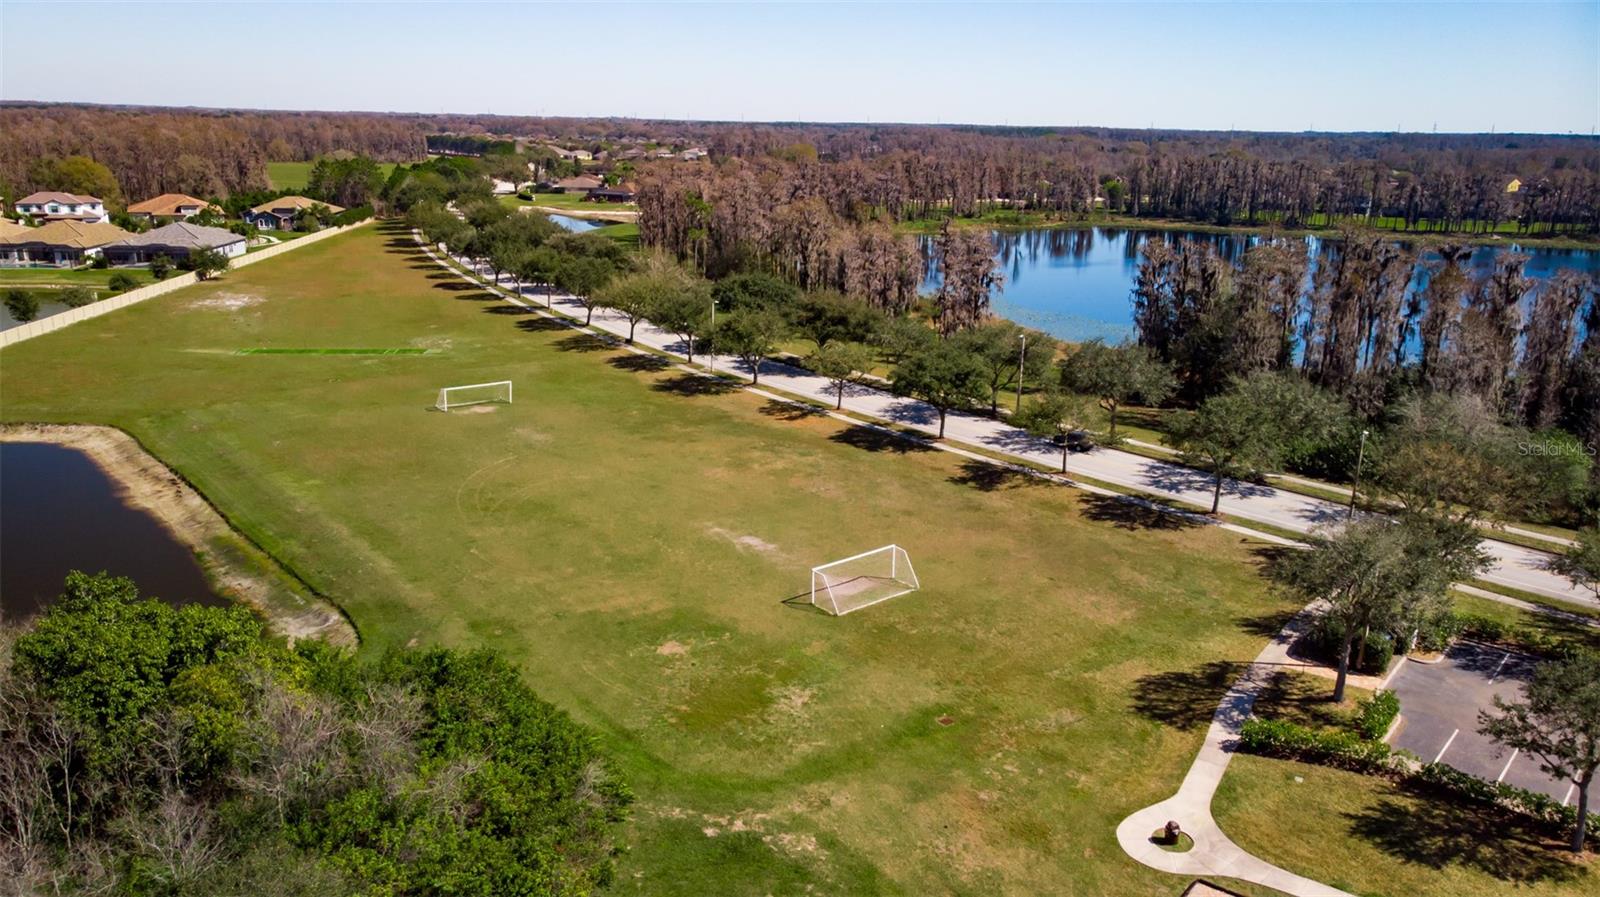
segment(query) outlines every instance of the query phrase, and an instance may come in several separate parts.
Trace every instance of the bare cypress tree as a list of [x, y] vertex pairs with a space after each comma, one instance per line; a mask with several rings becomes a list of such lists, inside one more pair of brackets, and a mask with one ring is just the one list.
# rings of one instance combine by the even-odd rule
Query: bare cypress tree
[[941, 335], [948, 336], [981, 323], [988, 313], [992, 290], [1000, 289], [1005, 278], [997, 271], [993, 247], [986, 234], [980, 231], [953, 229], [947, 220], [937, 241], [937, 249], [942, 280], [938, 295], [938, 321]]
[[846, 292], [865, 299], [872, 306], [893, 315], [904, 314], [915, 301], [920, 272], [920, 256], [912, 238], [897, 235], [886, 224], [875, 224], [855, 230], [844, 255], [844, 288]]
[[1292, 360], [1295, 340], [1294, 327], [1300, 313], [1302, 291], [1308, 263], [1306, 248], [1303, 242], [1273, 239], [1253, 246], [1244, 254], [1237, 280], [1236, 298], [1239, 304], [1239, 321], [1234, 350], [1240, 367], [1247, 371], [1288, 368]]
[[1538, 293], [1524, 335], [1524, 348], [1518, 371], [1520, 391], [1520, 417], [1529, 426], [1539, 430], [1554, 425], [1560, 413], [1562, 394], [1574, 362], [1574, 347], [1579, 313], [1596, 282], [1569, 270], [1562, 270], [1549, 280]]
[[1461, 323], [1462, 336], [1455, 361], [1463, 374], [1459, 388], [1480, 398], [1486, 406], [1498, 412], [1506, 411], [1507, 403], [1506, 389], [1516, 355], [1517, 343], [1522, 324], [1521, 302], [1535, 282], [1522, 273], [1529, 256], [1513, 253], [1499, 258], [1493, 271], [1476, 284]]
[[1459, 324], [1468, 283], [1462, 263], [1472, 252], [1470, 247], [1457, 244], [1444, 244], [1437, 251], [1442, 260], [1430, 272], [1429, 280], [1415, 309], [1420, 315], [1418, 330], [1420, 345], [1420, 373], [1423, 384], [1435, 389], [1449, 390], [1454, 380], [1454, 373], [1446, 362], [1450, 344], [1459, 338]]

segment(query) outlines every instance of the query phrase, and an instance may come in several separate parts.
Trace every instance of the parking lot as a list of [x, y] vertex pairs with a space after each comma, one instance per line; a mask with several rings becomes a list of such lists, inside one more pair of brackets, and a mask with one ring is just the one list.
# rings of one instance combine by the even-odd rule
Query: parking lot
[[1491, 709], [1494, 696], [1510, 701], [1520, 698], [1524, 684], [1531, 679], [1535, 659], [1491, 645], [1460, 641], [1453, 644], [1439, 663], [1405, 662], [1390, 683], [1400, 701], [1402, 721], [1390, 738], [1391, 745], [1414, 753], [1425, 762], [1442, 762], [1490, 781], [1499, 781], [1544, 793], [1569, 804], [1577, 795], [1571, 782], [1557, 782], [1541, 771], [1535, 758], [1505, 749], [1478, 732], [1478, 711]]

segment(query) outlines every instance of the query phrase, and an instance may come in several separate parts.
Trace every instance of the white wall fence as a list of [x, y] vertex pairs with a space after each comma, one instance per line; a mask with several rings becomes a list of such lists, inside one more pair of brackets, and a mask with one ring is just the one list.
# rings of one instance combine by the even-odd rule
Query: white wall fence
[[[80, 321], [98, 317], [196, 283], [196, 275], [192, 272], [170, 276], [164, 280], [74, 309], [69, 309], [54, 315], [0, 332], [0, 349], [65, 327]], [[349, 225], [329, 228], [255, 251], [231, 260], [231, 267], [237, 269], [349, 231], [369, 223], [371, 219]]]

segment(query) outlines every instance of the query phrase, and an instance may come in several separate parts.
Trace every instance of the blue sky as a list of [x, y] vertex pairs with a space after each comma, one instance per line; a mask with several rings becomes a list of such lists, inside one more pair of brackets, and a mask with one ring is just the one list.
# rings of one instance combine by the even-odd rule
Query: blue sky
[[0, 98], [263, 108], [634, 116], [731, 120], [902, 121], [1288, 130], [1530, 131], [1590, 133], [1600, 122], [1600, 2], [1260, 3], [582, 4], [384, 2], [179, 4], [0, 1]]

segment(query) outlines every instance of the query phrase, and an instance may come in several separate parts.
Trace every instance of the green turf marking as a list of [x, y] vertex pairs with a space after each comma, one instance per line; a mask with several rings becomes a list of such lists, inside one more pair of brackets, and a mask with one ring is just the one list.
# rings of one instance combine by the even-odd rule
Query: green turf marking
[[256, 347], [236, 350], [235, 355], [273, 355], [370, 356], [424, 355], [431, 354], [434, 350], [413, 347], [397, 348], [291, 348]]

